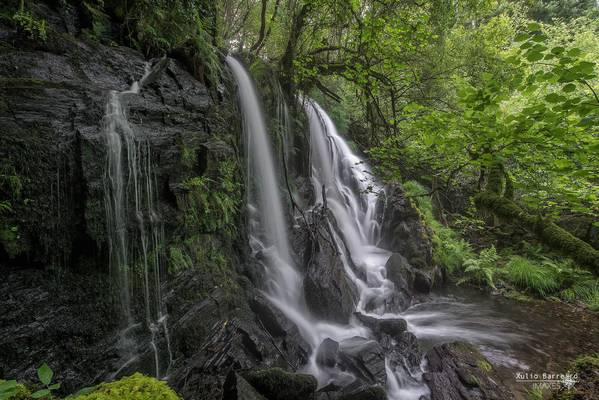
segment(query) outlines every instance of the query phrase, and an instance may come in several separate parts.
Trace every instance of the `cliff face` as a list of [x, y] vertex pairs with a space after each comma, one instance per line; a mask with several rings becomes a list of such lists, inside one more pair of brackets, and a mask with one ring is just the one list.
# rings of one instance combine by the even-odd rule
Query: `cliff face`
[[[0, 377], [33, 378], [37, 367], [46, 360], [56, 372], [68, 391], [109, 377], [119, 362], [118, 334], [120, 326], [116, 290], [109, 273], [106, 212], [104, 203], [107, 155], [105, 134], [106, 106], [111, 91], [124, 91], [143, 75], [147, 63], [139, 52], [123, 47], [107, 46], [75, 37], [62, 31], [64, 17], [47, 6], [45, 10], [51, 32], [46, 42], [33, 42], [7, 25], [0, 24], [0, 160], [2, 201], [9, 201], [10, 209], [3, 210], [0, 221], [0, 268], [4, 277], [0, 290]], [[157, 209], [165, 232], [161, 250], [165, 270], [173, 277], [179, 269], [192, 269], [197, 277], [191, 282], [194, 286], [176, 298], [176, 302], [191, 306], [215, 290], [223, 291], [228, 299], [240, 291], [236, 270], [241, 253], [243, 177], [239, 167], [241, 156], [237, 151], [240, 134], [234, 92], [227, 92], [223, 99], [200, 83], [175, 59], [149, 61], [156, 67], [138, 95], [128, 96], [125, 107], [129, 123], [136, 136], [148, 147], [156, 185]], [[130, 210], [122, 224], [127, 231], [133, 232], [135, 217]], [[173, 311], [173, 324], [189, 310]], [[150, 371], [141, 360], [130, 368]], [[198, 220], [217, 220], [216, 225], [198, 224]], [[217, 199], [203, 194], [216, 191], [222, 195]], [[139, 290], [133, 282], [132, 295], [139, 297]], [[187, 342], [175, 337], [176, 342], [185, 348]], [[217, 200], [227, 204], [219, 208]], [[209, 318], [219, 318], [220, 311]]]

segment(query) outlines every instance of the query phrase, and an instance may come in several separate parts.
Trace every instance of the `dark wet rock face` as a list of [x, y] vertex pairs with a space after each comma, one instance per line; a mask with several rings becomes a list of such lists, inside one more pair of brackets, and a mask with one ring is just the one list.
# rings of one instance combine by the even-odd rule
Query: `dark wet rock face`
[[300, 247], [300, 251], [303, 261], [305, 275], [303, 283], [306, 302], [313, 315], [319, 318], [340, 323], [348, 323], [355, 306], [354, 301], [357, 292], [353, 284], [347, 277], [340, 255], [340, 249], [337, 249], [332, 236], [332, 230], [330, 221], [335, 221], [329, 211], [318, 208], [311, 213], [312, 222], [309, 227], [304, 224], [299, 228], [296, 241], [296, 247]]
[[431, 391], [431, 400], [467, 400], [471, 399], [492, 400], [504, 400], [513, 399], [514, 395], [502, 384], [492, 366], [474, 346], [463, 342], [455, 342], [437, 346], [430, 350], [426, 355], [428, 362], [428, 371], [423, 376]]
[[385, 360], [384, 350], [378, 342], [359, 337], [355, 337], [347, 340], [340, 343], [339, 360], [339, 364], [344, 368], [354, 374], [359, 381], [370, 384], [378, 384], [385, 385], [386, 381]]
[[252, 386], [238, 373], [231, 371], [227, 377], [223, 387], [223, 395], [222, 400], [266, 400], [263, 396], [259, 394], [253, 386]]
[[339, 343], [327, 337], [319, 346], [317, 350], [316, 362], [319, 365], [332, 368], [336, 366], [339, 349]]
[[0, 287], [0, 376], [32, 381], [37, 381], [36, 369], [46, 361], [55, 372], [56, 380], [62, 382], [66, 390], [75, 390], [93, 383], [100, 377], [107, 377], [113, 370], [115, 361], [120, 358], [115, 346], [119, 338], [114, 335], [116, 326], [112, 317], [113, 307], [108, 280], [100, 275], [80, 276], [66, 274], [59, 278], [52, 273], [33, 270], [12, 271], [3, 269]]

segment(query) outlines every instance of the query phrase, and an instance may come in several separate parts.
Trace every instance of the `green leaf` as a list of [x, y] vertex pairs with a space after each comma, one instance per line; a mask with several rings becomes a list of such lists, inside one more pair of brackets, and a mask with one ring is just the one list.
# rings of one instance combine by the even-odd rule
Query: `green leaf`
[[569, 83], [562, 87], [562, 90], [566, 93], [570, 93], [576, 90], [576, 85], [572, 83]]
[[53, 390], [57, 390], [61, 387], [61, 383], [56, 383], [54, 384], [49, 386], [48, 389]]
[[38, 391], [37, 391], [32, 394], [31, 397], [36, 399], [44, 397], [50, 395], [51, 391], [48, 389], [43, 389]]
[[550, 103], [557, 103], [566, 99], [562, 96], [555, 93], [551, 93], [546, 96], [545, 95], [545, 100], [549, 102]]
[[573, 57], [577, 57], [581, 55], [582, 54], [582, 50], [577, 48], [572, 48], [567, 52], [568, 56]]
[[564, 52], [564, 47], [558, 46], [557, 47], [553, 47], [551, 50], [551, 53], [558, 55]]
[[526, 54], [526, 57], [528, 61], [533, 62], [541, 60], [543, 58], [543, 54], [540, 52], [535, 51], [531, 51]]
[[520, 33], [516, 35], [514, 39], [517, 42], [521, 42], [529, 38], [530, 35], [527, 33]]
[[10, 381], [6, 381], [0, 384], [0, 392], [4, 392], [15, 388], [17, 387], [17, 381], [15, 380], [8, 380]]
[[45, 363], [43, 363], [41, 367], [38, 368], [37, 372], [39, 380], [45, 385], [49, 385], [51, 381], [53, 376], [53, 372], [51, 368]]
[[536, 23], [531, 23], [529, 24], [528, 25], [528, 30], [531, 31], [537, 31], [541, 29], [541, 28], [540, 24]]

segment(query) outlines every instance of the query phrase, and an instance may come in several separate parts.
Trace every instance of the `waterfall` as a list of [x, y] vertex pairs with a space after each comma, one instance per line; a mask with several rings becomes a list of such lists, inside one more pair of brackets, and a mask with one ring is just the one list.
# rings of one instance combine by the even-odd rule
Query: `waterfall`
[[[321, 203], [324, 196], [337, 224], [338, 228], [334, 235], [338, 249], [347, 249], [348, 254], [342, 254], [341, 258], [346, 274], [358, 289], [359, 297], [356, 307], [356, 311], [375, 318], [401, 318], [395, 309], [387, 309], [395, 293], [394, 284], [386, 278], [385, 265], [391, 253], [376, 246], [380, 238], [380, 212], [377, 211], [378, 195], [384, 193], [383, 188], [377, 184], [367, 164], [359, 157], [352, 152], [347, 142], [340, 136], [333, 121], [320, 105], [311, 99], [303, 98], [304, 107], [309, 119], [311, 148], [312, 181], [317, 201]], [[385, 367], [387, 378], [387, 394], [390, 399], [418, 399], [429, 392], [427, 387], [421, 382], [421, 371], [411, 371], [401, 365], [394, 365], [386, 358]], [[353, 326], [360, 326], [359, 321], [352, 320]], [[359, 275], [354, 269], [359, 270]]]
[[[302, 370], [315, 376], [321, 388], [331, 383], [344, 388], [356, 379], [351, 373], [337, 368], [320, 366], [316, 361], [318, 348], [328, 338], [340, 343], [340, 347], [348, 350], [359, 348], [369, 340], [370, 330], [354, 318], [346, 326], [316, 319], [307, 308], [303, 292], [303, 277], [299, 272], [290, 246], [286, 214], [282, 199], [286, 190], [278, 177], [273, 149], [256, 89], [251, 78], [240, 62], [229, 56], [226, 60], [236, 81], [242, 117], [247, 165], [247, 200], [250, 246], [257, 261], [261, 263], [267, 278], [265, 284], [265, 296], [297, 326], [301, 335], [311, 348], [309, 360]], [[349, 248], [349, 254], [341, 254], [345, 272], [360, 291], [356, 311], [382, 318], [392, 315], [385, 309], [385, 298], [393, 295], [394, 285], [385, 278], [385, 264], [391, 253], [376, 247], [380, 232], [376, 205], [382, 188], [375, 183], [368, 168], [359, 157], [353, 154], [345, 141], [341, 138], [329, 116], [315, 102], [308, 100], [305, 104], [310, 123], [312, 172], [313, 184], [319, 203], [324, 195], [338, 225], [338, 231], [331, 227], [338, 249]], [[410, 373], [386, 361], [387, 391], [391, 399], [418, 398], [427, 392], [425, 387]], [[288, 118], [286, 108], [278, 101], [278, 118]], [[365, 271], [366, 282], [359, 278], [353, 270], [354, 266]], [[282, 158], [286, 158], [288, 145], [283, 140]], [[284, 120], [280, 120], [287, 134], [289, 127]]]
[[[139, 344], [132, 336], [141, 325], [148, 329], [149, 338], [146, 344], [152, 354], [155, 374], [158, 378], [166, 375], [173, 361], [167, 324], [167, 318], [161, 292], [163, 268], [162, 264], [164, 236], [162, 221], [157, 205], [156, 177], [153, 170], [151, 149], [148, 139], [134, 130], [127, 118], [127, 99], [138, 94], [142, 86], [151, 75], [152, 70], [147, 63], [142, 79], [132, 84], [128, 90], [120, 92], [110, 91], [103, 121], [103, 131], [107, 153], [104, 186], [110, 269], [118, 284], [120, 305], [124, 328], [121, 332], [120, 347], [124, 354], [124, 360], [114, 375], [118, 375], [123, 369], [139, 359], [140, 355], [136, 348]], [[134, 291], [140, 287], [143, 300], [143, 320], [137, 317]], [[164, 351], [158, 348], [161, 335], [164, 342]], [[160, 367], [165, 359], [167, 367]]]

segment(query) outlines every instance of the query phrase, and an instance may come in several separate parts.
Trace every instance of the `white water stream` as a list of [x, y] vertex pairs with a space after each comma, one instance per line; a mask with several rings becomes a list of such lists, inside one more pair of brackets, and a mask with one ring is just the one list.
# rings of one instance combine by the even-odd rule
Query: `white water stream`
[[[159, 211], [155, 206], [157, 198], [155, 175], [153, 171], [149, 141], [135, 132], [127, 118], [127, 100], [138, 93], [153, 71], [147, 63], [144, 75], [139, 81], [135, 81], [127, 91], [110, 91], [103, 121], [107, 158], [104, 182], [105, 204], [111, 273], [115, 276], [117, 280], [124, 326], [121, 332], [120, 347], [124, 357], [120, 366], [114, 374], [116, 376], [140, 357], [137, 340], [131, 334], [142, 324], [149, 330], [148, 345], [154, 358], [155, 376], [160, 377], [166, 376], [173, 361], [165, 311], [161, 291], [162, 275], [163, 227]], [[137, 316], [135, 310], [134, 291], [137, 287], [141, 289], [143, 300], [143, 317]], [[163, 336], [164, 349], [160, 349], [158, 343], [159, 336]], [[133, 219], [135, 228], [131, 230], [128, 225]]]

